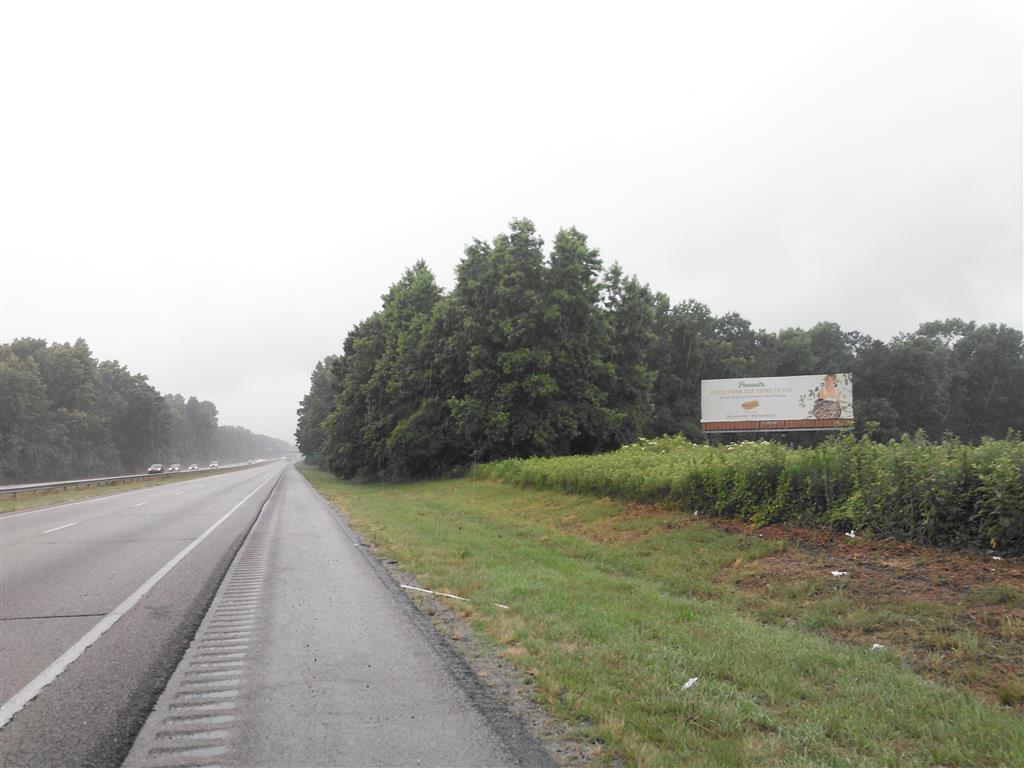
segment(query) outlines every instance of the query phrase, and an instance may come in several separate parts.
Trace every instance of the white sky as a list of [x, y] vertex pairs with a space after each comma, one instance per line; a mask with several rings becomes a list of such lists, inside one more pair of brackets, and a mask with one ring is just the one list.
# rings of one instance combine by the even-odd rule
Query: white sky
[[955, 316], [1022, 327], [1022, 22], [1019, 2], [816, 2], [568, 3], [30, 2], [0, 6], [0, 336], [88, 341], [99, 359], [118, 359], [160, 389], [215, 401], [222, 422], [289, 439], [313, 364], [339, 348], [350, 327], [378, 307], [380, 294], [420, 257], [449, 288], [466, 243], [498, 234], [514, 216], [531, 217], [549, 242], [559, 227], [576, 225], [604, 255], [678, 301], [697, 298], [717, 313], [735, 311], [768, 331], [830, 320], [884, 339], [930, 320]]

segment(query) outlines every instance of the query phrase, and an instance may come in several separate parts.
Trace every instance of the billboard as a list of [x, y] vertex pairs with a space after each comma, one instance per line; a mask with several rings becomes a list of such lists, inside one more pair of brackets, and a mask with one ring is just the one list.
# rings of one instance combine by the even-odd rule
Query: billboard
[[830, 373], [825, 374], [797, 376], [701, 380], [701, 426], [705, 432], [827, 430], [852, 428], [854, 424], [852, 374]]

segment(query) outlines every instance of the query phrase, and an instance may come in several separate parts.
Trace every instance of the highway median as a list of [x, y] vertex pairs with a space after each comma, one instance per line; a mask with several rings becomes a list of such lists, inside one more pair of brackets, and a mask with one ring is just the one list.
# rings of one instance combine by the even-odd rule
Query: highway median
[[20, 489], [15, 492], [0, 493], [0, 515], [18, 511], [24, 511], [152, 487], [165, 484], [213, 476], [250, 468], [249, 465], [242, 464], [217, 468], [127, 477], [101, 478], [79, 481], [72, 480], [49, 484], [45, 487]]

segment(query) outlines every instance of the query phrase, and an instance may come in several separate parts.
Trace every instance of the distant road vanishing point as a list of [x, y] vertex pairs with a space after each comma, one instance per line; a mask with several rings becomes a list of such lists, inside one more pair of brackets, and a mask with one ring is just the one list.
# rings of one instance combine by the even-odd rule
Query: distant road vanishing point
[[551, 758], [493, 698], [367, 553], [341, 519], [289, 465], [276, 464], [0, 517], [0, 700], [0, 762], [5, 766], [188, 766], [553, 765]]

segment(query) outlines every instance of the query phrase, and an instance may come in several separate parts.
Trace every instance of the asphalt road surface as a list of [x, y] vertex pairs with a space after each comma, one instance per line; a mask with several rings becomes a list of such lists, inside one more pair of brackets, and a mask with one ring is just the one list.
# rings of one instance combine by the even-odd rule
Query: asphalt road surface
[[552, 765], [549, 756], [487, 692], [462, 661], [380, 569], [336, 514], [292, 468], [278, 464], [0, 518], [0, 721], [0, 764], [7, 766], [83, 765], [180, 766], [229, 765]]

